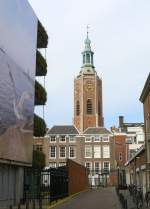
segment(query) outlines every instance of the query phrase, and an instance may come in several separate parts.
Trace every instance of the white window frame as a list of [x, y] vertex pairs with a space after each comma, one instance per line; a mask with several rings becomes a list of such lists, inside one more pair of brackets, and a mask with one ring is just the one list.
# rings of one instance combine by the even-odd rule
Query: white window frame
[[[94, 142], [101, 142], [101, 137], [98, 135], [96, 135], [94, 140]], [[96, 138], [96, 137], [98, 137], [98, 141]]]
[[[93, 152], [92, 147], [92, 145], [85, 145], [85, 158], [92, 158], [93, 153], [92, 152]], [[92, 156], [88, 157], [86, 155], [86, 148], [89, 147], [91, 148], [91, 155]]]
[[67, 139], [69, 143], [70, 137], [69, 135], [66, 135], [65, 138], [66, 143], [67, 141]]
[[95, 163], [99, 163], [99, 174], [101, 171], [101, 162], [97, 161], [94, 161], [94, 170], [96, 174], [96, 168]]
[[[56, 157], [57, 153], [56, 153], [57, 151], [57, 147], [55, 145], [51, 145], [50, 147], [49, 154], [49, 158], [52, 159], [56, 159]], [[55, 157], [51, 157], [51, 147], [55, 147]]]
[[[59, 142], [62, 143], [66, 143], [66, 135], [60, 135], [59, 138]], [[61, 141], [61, 137], [64, 136], [65, 137], [65, 141]]]
[[103, 164], [103, 172], [104, 170], [104, 163], [109, 163], [109, 173], [110, 171], [110, 161], [104, 161]]
[[[110, 140], [108, 135], [104, 135], [106, 136], [102, 136], [102, 141], [108, 143]], [[108, 138], [107, 139], [107, 140], [104, 139]]]
[[[75, 159], [76, 157], [76, 146], [70, 146], [69, 147], [69, 158], [71, 159]], [[74, 152], [74, 157], [71, 157], [70, 154], [70, 148], [72, 148], [73, 147], [75, 149]]]
[[[49, 167], [52, 168], [56, 168], [57, 167], [57, 163], [55, 162], [49, 162]], [[50, 164], [54, 164], [56, 166], [50, 166]]]
[[[50, 136], [50, 143], [56, 143], [56, 135], [52, 136]], [[54, 138], [55, 136], [55, 141], [51, 141], [53, 136]]]
[[[103, 153], [103, 155], [102, 155], [104, 159], [106, 159], [110, 158], [110, 147], [109, 145], [103, 145], [102, 149]], [[109, 153], [108, 157], [104, 156], [104, 148], [107, 147], [109, 148], [108, 151], [109, 149]]]
[[90, 164], [89, 172], [90, 171], [92, 170], [92, 162], [88, 162], [89, 161], [85, 162], [85, 168], [87, 168], [86, 165], [88, 163]]
[[[76, 140], [75, 136], [70, 136], [69, 143], [76, 143]], [[73, 138], [73, 142], [72, 140]]]
[[[85, 143], [93, 142], [92, 141], [92, 140], [91, 136], [85, 136]], [[87, 138], [89, 139], [91, 140], [87, 140]]]
[[[61, 159], [65, 159], [66, 157], [66, 146], [60, 146], [59, 149], [59, 158]], [[65, 147], [65, 157], [61, 157], [60, 154], [60, 149], [61, 147]]]
[[66, 166], [66, 162], [59, 162], [58, 165], [58, 167]]
[[[101, 157], [101, 145], [94, 145], [94, 158], [102, 158]], [[100, 150], [99, 155], [100, 156], [96, 157], [95, 153], [96, 154], [95, 148], [99, 148], [99, 152]]]

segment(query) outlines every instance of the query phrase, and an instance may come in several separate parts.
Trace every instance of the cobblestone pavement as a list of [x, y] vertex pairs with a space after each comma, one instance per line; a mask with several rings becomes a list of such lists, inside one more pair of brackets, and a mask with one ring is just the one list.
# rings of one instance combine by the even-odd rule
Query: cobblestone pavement
[[80, 194], [75, 197], [67, 202], [55, 207], [54, 209], [121, 209], [120, 203], [116, 194], [115, 189], [116, 188], [110, 187], [106, 188], [102, 188], [95, 190], [91, 190]]

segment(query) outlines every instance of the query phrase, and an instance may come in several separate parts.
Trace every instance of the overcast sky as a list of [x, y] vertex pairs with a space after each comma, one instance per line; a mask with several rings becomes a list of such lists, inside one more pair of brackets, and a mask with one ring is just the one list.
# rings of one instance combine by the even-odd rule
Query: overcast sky
[[[35, 12], [47, 31], [49, 36], [49, 43], [47, 51], [48, 73], [46, 80], [46, 88], [48, 95], [48, 100], [45, 109], [45, 117], [48, 127], [55, 125], [71, 124], [73, 116], [73, 81], [75, 76], [77, 76], [80, 70], [82, 59], [81, 52], [84, 46], [84, 40], [86, 36], [86, 25], [90, 24], [90, 37], [92, 44], [92, 49], [95, 53], [94, 58], [94, 62], [98, 75], [103, 79], [103, 102], [105, 122], [105, 126], [109, 127], [113, 125], [118, 125], [118, 115], [125, 115], [125, 122], [138, 122], [143, 121], [143, 105], [139, 102], [139, 98], [150, 69], [150, 0], [93, 0], [42, 0], [29, 0]], [[42, 115], [42, 108], [42, 107], [35, 110]]]

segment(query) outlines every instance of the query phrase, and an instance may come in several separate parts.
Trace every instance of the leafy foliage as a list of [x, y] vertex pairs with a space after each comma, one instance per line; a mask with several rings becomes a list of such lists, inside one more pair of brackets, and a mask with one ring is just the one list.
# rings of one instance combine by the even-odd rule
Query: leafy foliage
[[45, 167], [46, 161], [45, 163], [45, 158], [46, 158], [44, 153], [40, 151], [34, 150], [33, 152], [33, 156], [32, 167], [38, 169], [42, 169]]
[[46, 76], [47, 72], [47, 64], [45, 59], [39, 51], [37, 49], [36, 58], [36, 76]]
[[44, 88], [39, 82], [35, 81], [35, 105], [45, 105], [45, 104], [47, 100], [47, 94]]
[[38, 28], [37, 43], [37, 48], [47, 48], [48, 42], [48, 37], [47, 33], [42, 25], [40, 21], [38, 21]]
[[44, 120], [35, 114], [34, 115], [34, 136], [37, 137], [43, 137], [46, 133], [46, 124]]

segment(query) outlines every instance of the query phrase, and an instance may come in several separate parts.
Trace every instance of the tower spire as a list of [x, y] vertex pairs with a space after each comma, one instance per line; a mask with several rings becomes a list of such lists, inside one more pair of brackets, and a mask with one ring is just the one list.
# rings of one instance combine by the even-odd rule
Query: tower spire
[[89, 25], [87, 25], [87, 37], [88, 39], [89, 31]]
[[87, 34], [86, 38], [84, 42], [85, 45], [84, 50], [82, 53], [83, 57], [83, 68], [85, 66], [89, 66], [94, 67], [93, 64], [93, 54], [94, 54], [91, 49], [91, 42], [89, 38], [89, 26], [88, 24], [86, 28], [87, 30]]

